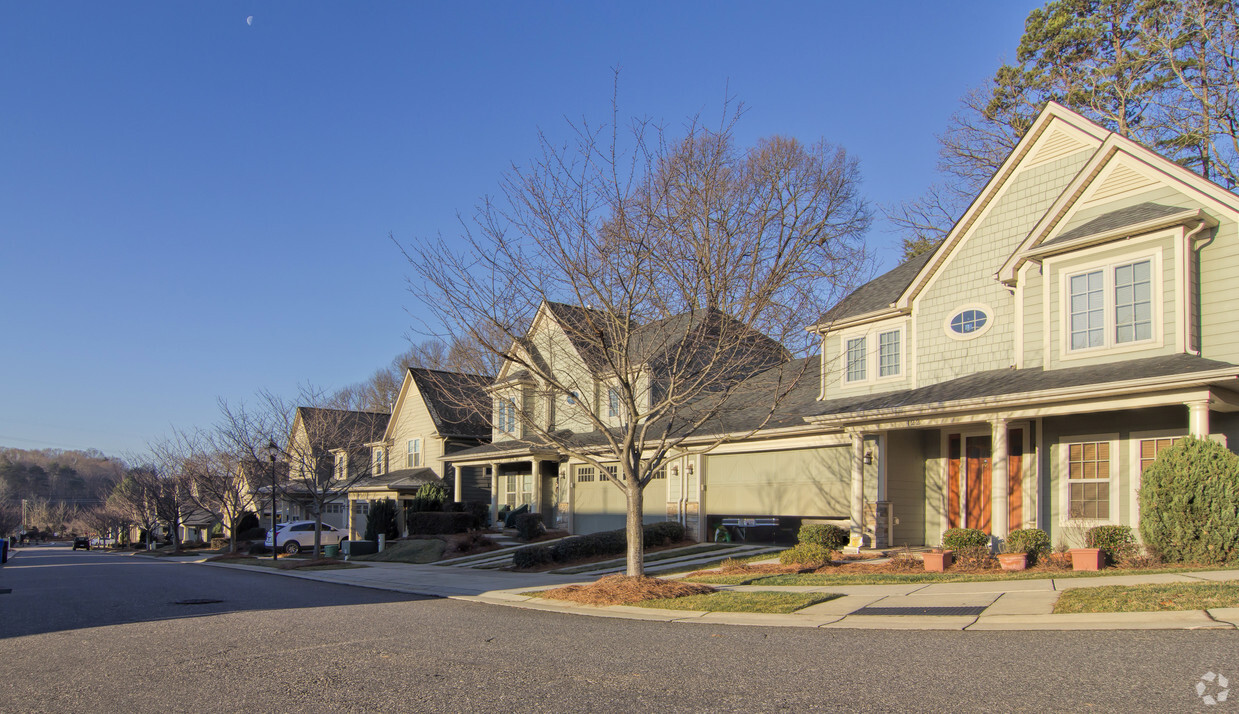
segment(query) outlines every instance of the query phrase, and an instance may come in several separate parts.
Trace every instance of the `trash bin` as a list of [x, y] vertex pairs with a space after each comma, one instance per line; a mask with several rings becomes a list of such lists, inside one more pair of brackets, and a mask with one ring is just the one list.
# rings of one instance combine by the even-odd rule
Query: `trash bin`
[[339, 555], [340, 547], [339, 545], [325, 545], [324, 548], [324, 553], [325, 557], [330, 558], [334, 558]]

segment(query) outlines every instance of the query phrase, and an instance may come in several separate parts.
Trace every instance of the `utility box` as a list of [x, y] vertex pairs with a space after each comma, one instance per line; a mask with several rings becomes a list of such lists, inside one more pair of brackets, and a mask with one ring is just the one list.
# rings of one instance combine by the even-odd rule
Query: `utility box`
[[343, 552], [346, 558], [354, 556], [374, 554], [378, 552], [377, 544], [375, 541], [363, 540], [348, 540], [341, 542]]

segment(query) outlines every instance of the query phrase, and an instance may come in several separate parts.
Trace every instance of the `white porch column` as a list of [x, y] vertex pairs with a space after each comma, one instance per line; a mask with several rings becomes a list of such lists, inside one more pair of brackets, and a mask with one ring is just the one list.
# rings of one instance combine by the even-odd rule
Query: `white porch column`
[[1008, 470], [1009, 460], [1007, 419], [997, 418], [992, 421], [991, 478], [991, 536], [996, 539], [1005, 539], [1009, 529], [1009, 481]]
[[497, 521], [499, 506], [499, 497], [498, 492], [499, 484], [498, 463], [490, 462], [491, 476], [490, 484], [491, 496], [491, 520], [492, 526], [498, 525]]
[[859, 432], [850, 433], [852, 444], [851, 494], [850, 503], [850, 540], [846, 552], [857, 553], [864, 544], [863, 520], [864, 516], [864, 436]]
[[454, 500], [458, 503], [463, 501], [462, 476], [462, 469], [459, 465], [455, 465], [452, 467], [454, 470]]
[[535, 457], [531, 457], [531, 469], [533, 485], [532, 492], [532, 502], [529, 509], [529, 513], [542, 513], [542, 484], [540, 470], [541, 459]]
[[1209, 400], [1200, 400], [1187, 403], [1189, 414], [1189, 432], [1191, 436], [1202, 439], [1207, 438], [1210, 433]]

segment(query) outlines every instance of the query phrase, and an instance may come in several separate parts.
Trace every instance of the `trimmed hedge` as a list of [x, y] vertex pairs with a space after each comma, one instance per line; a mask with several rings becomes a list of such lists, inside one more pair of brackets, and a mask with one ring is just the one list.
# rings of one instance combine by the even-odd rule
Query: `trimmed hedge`
[[979, 529], [963, 528], [948, 529], [943, 533], [942, 544], [944, 548], [959, 551], [966, 548], [989, 547], [990, 543], [990, 536]]
[[807, 544], [818, 545], [830, 550], [838, 550], [849, 544], [850, 536], [848, 531], [838, 526], [830, 524], [805, 524], [800, 527], [798, 534], [798, 544]]
[[820, 544], [814, 543], [801, 543], [792, 548], [779, 553], [779, 563], [787, 565], [791, 564], [818, 567], [826, 565], [831, 560], [832, 550]]
[[462, 533], [477, 527], [476, 519], [472, 513], [421, 512], [406, 511], [406, 521], [410, 534], [425, 535], [432, 535]]
[[1137, 550], [1137, 544], [1132, 530], [1129, 526], [1117, 525], [1104, 525], [1091, 528], [1086, 532], [1085, 546], [1089, 548], [1099, 548], [1104, 552], [1108, 563], [1113, 564], [1136, 554]]
[[393, 499], [386, 498], [375, 501], [370, 505], [364, 536], [364, 540], [372, 540], [377, 542], [379, 535], [385, 535], [388, 540], [392, 540], [400, 536], [397, 524], [397, 504]]
[[1041, 529], [1035, 528], [1031, 529], [1018, 529], [1010, 532], [1007, 537], [1004, 546], [1005, 553], [1027, 553], [1030, 565], [1034, 563], [1041, 557], [1050, 553], [1052, 545], [1049, 535]]
[[[519, 568], [528, 568], [553, 563], [569, 562], [586, 558], [624, 554], [628, 548], [625, 530], [615, 530], [568, 537], [549, 545], [529, 545], [513, 552], [513, 564]], [[643, 526], [643, 544], [648, 547], [656, 547], [682, 541], [685, 534], [684, 526], [676, 522], [663, 521]]]
[[1220, 565], [1239, 559], [1239, 456], [1215, 441], [1186, 438], [1180, 443], [1161, 452], [1153, 464], [1144, 471], [1139, 495], [1140, 507], [1140, 530], [1143, 541], [1153, 552], [1170, 561]]
[[260, 526], [239, 531], [237, 535], [237, 541], [248, 541], [253, 540], [260, 541], [264, 541], [268, 530]]

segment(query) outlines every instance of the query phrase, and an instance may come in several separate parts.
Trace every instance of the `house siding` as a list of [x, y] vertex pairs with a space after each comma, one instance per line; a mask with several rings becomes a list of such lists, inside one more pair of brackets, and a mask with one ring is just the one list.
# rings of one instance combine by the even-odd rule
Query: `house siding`
[[[916, 301], [914, 315], [917, 354], [916, 381], [919, 386], [945, 381], [978, 371], [1006, 368], [1014, 364], [1014, 299], [1008, 289], [992, 278], [1088, 158], [1087, 152], [1080, 152], [1052, 162], [1019, 171], [996, 202], [955, 251], [925, 292]], [[974, 304], [988, 305], [992, 310], [992, 327], [978, 338], [957, 341], [948, 336], [943, 325], [960, 307]]]
[[421, 467], [432, 468], [441, 479], [444, 474], [442, 462], [443, 452], [443, 442], [436, 434], [436, 428], [416, 383], [411, 380], [399, 413], [394, 416], [396, 421], [391, 430], [393, 442], [389, 444], [388, 466], [390, 470], [413, 468], [408, 462], [408, 442], [413, 439], [421, 439], [422, 456]]
[[849, 512], [851, 447], [824, 447], [820, 448], [716, 455], [707, 456], [704, 509], [710, 515], [727, 514], [753, 516], [791, 516], [813, 518], [846, 518]]

